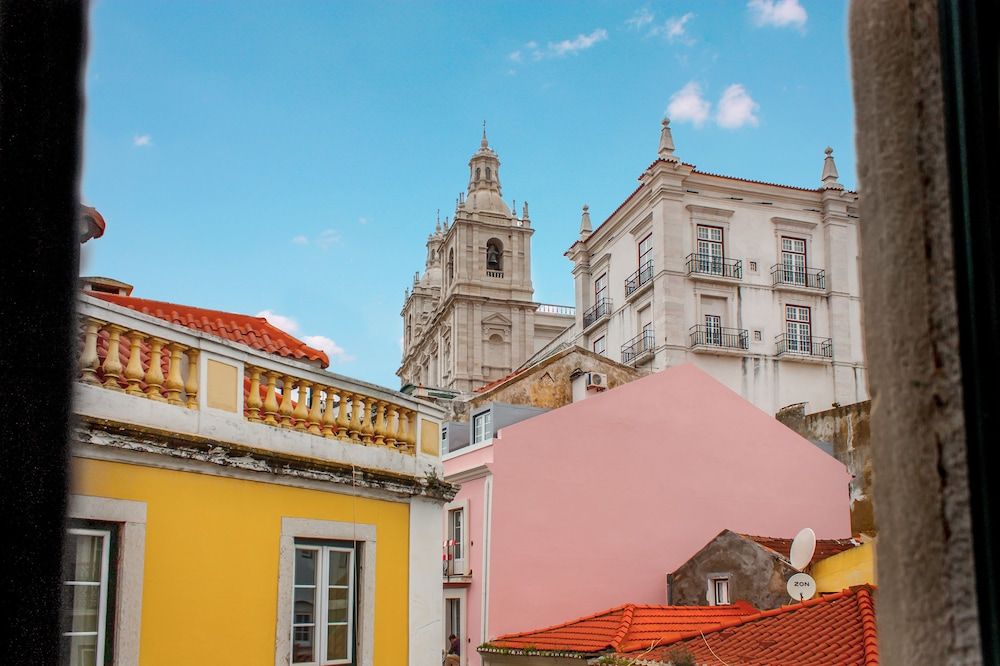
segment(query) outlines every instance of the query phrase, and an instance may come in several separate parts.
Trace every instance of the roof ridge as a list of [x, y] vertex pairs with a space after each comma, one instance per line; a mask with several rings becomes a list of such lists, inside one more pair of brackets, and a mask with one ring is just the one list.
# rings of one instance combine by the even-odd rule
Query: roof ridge
[[872, 595], [873, 586], [863, 585], [856, 588], [856, 594], [858, 601], [858, 608], [862, 624], [862, 637], [865, 661], [865, 665], [876, 665], [880, 662], [877, 642], [877, 630], [874, 603], [874, 599]]
[[609, 645], [616, 652], [630, 630], [635, 614], [635, 604], [626, 604], [623, 611], [622, 621], [617, 632]]
[[505, 634], [497, 637], [492, 642], [527, 636], [565, 627], [587, 620], [594, 619], [620, 611], [630, 604], [623, 604], [611, 608], [588, 615], [579, 617], [572, 620], [541, 628]]

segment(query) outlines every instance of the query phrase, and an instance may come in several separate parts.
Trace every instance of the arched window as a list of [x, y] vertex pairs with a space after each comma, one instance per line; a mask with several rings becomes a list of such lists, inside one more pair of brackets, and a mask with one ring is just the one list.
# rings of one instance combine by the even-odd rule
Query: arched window
[[480, 180], [481, 173], [481, 169], [480, 168], [476, 168], [475, 173], [475, 179], [476, 181]]
[[500, 240], [493, 238], [487, 242], [486, 247], [487, 270], [494, 271], [503, 271], [503, 246]]
[[454, 279], [454, 250], [453, 248], [449, 250], [448, 258], [447, 273], [449, 280]]
[[491, 176], [492, 174], [491, 169], [490, 167], [486, 167], [486, 180], [489, 181], [491, 180]]

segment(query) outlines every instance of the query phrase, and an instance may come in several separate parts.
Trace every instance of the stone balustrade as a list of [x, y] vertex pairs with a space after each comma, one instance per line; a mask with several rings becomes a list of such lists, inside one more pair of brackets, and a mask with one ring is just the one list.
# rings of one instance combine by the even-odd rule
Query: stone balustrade
[[[262, 352], [92, 298], [81, 295], [79, 381], [85, 385], [178, 408], [178, 423], [187, 423], [198, 435], [210, 421], [239, 419], [249, 428], [269, 427], [415, 457], [421, 415], [437, 424], [442, 416], [436, 408], [399, 393], [312, 367], [305, 363]], [[137, 404], [122, 414], [125, 420], [163, 413], [144, 409]], [[246, 436], [258, 441], [267, 441], [266, 432]]]

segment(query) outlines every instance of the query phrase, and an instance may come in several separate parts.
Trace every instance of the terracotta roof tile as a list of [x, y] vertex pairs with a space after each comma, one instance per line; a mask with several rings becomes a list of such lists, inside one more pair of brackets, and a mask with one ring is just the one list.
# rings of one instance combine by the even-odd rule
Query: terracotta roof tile
[[330, 364], [326, 353], [313, 347], [271, 325], [265, 318], [200, 308], [121, 295], [90, 291], [87, 295], [155, 317], [234, 342], [243, 344], [260, 351], [298, 360], [317, 361], [325, 368]]
[[[812, 561], [814, 563], [844, 551], [859, 546], [860, 542], [853, 539], [818, 539]], [[743, 534], [742, 536], [751, 540], [781, 555], [786, 559], [790, 557], [791, 538], [778, 538]]]
[[627, 604], [562, 624], [533, 631], [503, 635], [490, 642], [493, 647], [509, 649], [528, 649], [551, 652], [593, 654], [607, 651], [620, 652], [648, 649], [651, 645], [674, 639], [695, 630], [708, 630], [739, 617], [759, 612], [744, 601], [726, 606], [672, 606]]
[[745, 666], [875, 666], [879, 663], [873, 590], [871, 586], [860, 586], [796, 604], [736, 618], [712, 629], [692, 631], [666, 645], [647, 652], [634, 651], [629, 655], [643, 664], [666, 663], [672, 651], [682, 649], [692, 653], [698, 663], [727, 663]]

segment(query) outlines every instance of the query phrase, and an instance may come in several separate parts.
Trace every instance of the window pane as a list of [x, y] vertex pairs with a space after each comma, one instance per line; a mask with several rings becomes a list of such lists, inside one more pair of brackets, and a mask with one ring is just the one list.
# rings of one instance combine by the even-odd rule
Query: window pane
[[316, 579], [316, 572], [315, 561], [318, 551], [300, 548], [296, 549], [295, 568], [295, 585], [315, 585]]
[[349, 629], [347, 625], [329, 625], [327, 628], [327, 659], [332, 660], [340, 659], [345, 661], [349, 656]]
[[293, 632], [292, 663], [309, 663], [315, 661], [314, 627], [308, 626], [306, 627], [294, 627]]
[[97, 666], [97, 636], [95, 635], [75, 636], [64, 636], [62, 639], [62, 658], [60, 663], [71, 666]]
[[103, 537], [96, 535], [88, 535], [69, 532], [66, 536], [64, 561], [64, 580], [98, 582], [100, 578], [102, 559]]
[[99, 585], [63, 585], [62, 609], [63, 613], [63, 632], [98, 632], [98, 627], [101, 589]]
[[329, 588], [328, 601], [329, 605], [328, 610], [328, 621], [331, 623], [346, 623], [349, 619], [349, 588]]
[[349, 584], [350, 576], [350, 563], [351, 557], [349, 552], [331, 550], [329, 553], [329, 584], [345, 586]]
[[293, 618], [295, 623], [300, 623], [308, 624], [316, 622], [315, 607], [315, 588], [296, 588], [294, 594], [294, 601]]

